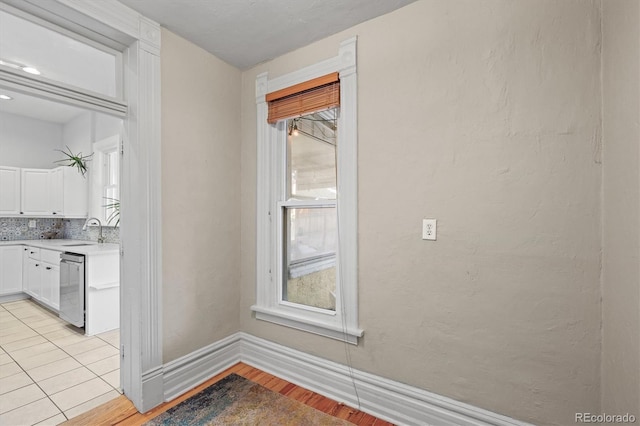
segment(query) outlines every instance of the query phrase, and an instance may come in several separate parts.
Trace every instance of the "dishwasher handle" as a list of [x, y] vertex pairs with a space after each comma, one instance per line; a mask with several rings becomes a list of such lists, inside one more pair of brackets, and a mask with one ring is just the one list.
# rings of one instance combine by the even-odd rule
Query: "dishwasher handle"
[[67, 252], [64, 252], [60, 254], [61, 261], [63, 262], [84, 263], [85, 261], [85, 256], [79, 254]]

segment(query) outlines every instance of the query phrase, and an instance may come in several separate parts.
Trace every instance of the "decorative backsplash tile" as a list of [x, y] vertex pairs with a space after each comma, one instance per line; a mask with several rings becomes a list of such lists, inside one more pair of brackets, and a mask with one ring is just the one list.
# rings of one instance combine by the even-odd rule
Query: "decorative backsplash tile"
[[[97, 241], [99, 233], [99, 226], [88, 226], [86, 231], [82, 230], [86, 219], [64, 219], [64, 234], [63, 238], [68, 239]], [[102, 232], [106, 243], [120, 243], [119, 233], [120, 227], [110, 227], [102, 226]]]
[[[5, 241], [26, 240], [47, 239], [51, 238], [56, 239], [68, 239], [97, 241], [99, 230], [97, 226], [87, 227], [86, 231], [81, 230], [86, 220], [82, 219], [40, 218], [14, 218], [0, 217], [0, 240]], [[103, 227], [103, 235], [107, 243], [119, 243], [119, 228], [113, 227]], [[29, 228], [29, 221], [35, 221], [35, 228]]]

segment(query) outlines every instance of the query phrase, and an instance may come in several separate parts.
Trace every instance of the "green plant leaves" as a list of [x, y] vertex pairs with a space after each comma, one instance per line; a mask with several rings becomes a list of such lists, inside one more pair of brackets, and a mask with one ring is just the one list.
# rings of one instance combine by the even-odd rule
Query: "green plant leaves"
[[74, 155], [68, 146], [65, 146], [68, 152], [61, 150], [55, 150], [60, 152], [66, 156], [64, 159], [55, 161], [55, 163], [67, 163], [65, 165], [71, 167], [76, 167], [78, 170], [84, 177], [87, 171], [87, 167], [86, 163], [91, 160], [94, 153], [92, 153], [89, 155], [83, 156], [81, 152]]

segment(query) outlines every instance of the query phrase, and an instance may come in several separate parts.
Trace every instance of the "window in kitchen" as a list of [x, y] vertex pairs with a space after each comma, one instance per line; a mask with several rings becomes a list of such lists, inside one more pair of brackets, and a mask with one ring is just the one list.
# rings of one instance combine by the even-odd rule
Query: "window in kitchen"
[[90, 216], [98, 218], [104, 226], [119, 226], [120, 210], [120, 148], [121, 138], [119, 134], [110, 137], [93, 144], [94, 160], [93, 158], [94, 165], [91, 169], [91, 181], [92, 189], [91, 193]]
[[357, 151], [355, 38], [341, 44], [338, 56], [302, 70], [270, 80], [265, 73], [256, 80], [258, 117], [257, 282], [256, 304], [252, 308], [256, 318], [355, 344], [363, 332], [358, 326], [357, 307]]

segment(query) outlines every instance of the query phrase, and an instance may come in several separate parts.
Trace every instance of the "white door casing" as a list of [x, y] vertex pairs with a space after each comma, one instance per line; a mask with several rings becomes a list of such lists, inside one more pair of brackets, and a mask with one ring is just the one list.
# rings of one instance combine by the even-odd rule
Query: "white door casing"
[[121, 382], [125, 393], [139, 411], [145, 412], [163, 402], [162, 355], [161, 243], [160, 96], [160, 26], [115, 0], [88, 1], [84, 0], [0, 0], [0, 7], [30, 17], [44, 25], [53, 24], [65, 30], [121, 51], [123, 55], [123, 89], [122, 100], [108, 99], [73, 89], [60, 83], [46, 81], [37, 77], [0, 71], [0, 86], [101, 112], [105, 112], [125, 119], [121, 179], [121, 336]]

